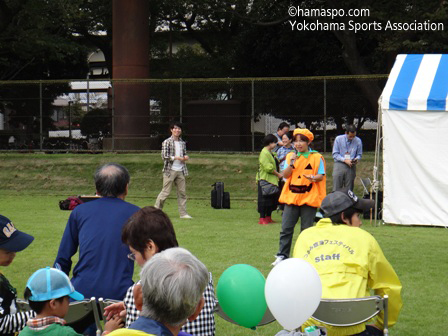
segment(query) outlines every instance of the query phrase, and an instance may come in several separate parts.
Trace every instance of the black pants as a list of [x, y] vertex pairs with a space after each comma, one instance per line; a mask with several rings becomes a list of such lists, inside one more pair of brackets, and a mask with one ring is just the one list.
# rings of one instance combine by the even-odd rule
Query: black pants
[[260, 218], [270, 217], [272, 213], [277, 207], [279, 194], [264, 196], [262, 195], [262, 191], [260, 186], [258, 182], [258, 211], [260, 214]]

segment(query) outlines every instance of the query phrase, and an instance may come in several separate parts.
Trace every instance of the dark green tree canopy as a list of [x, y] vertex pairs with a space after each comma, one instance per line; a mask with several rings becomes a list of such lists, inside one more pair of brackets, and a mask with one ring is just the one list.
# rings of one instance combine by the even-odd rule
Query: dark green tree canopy
[[[151, 76], [158, 78], [225, 77], [271, 77], [388, 74], [397, 53], [448, 53], [448, 2], [435, 0], [360, 1], [350, 0], [233, 0], [198, 0], [182, 1], [149, 0], [150, 4], [149, 20], [151, 56]], [[86, 73], [86, 50], [102, 49], [111, 74], [112, 50], [112, 0], [0, 0], [0, 79], [84, 78]], [[364, 119], [376, 119], [377, 103], [383, 82], [359, 80], [330, 91], [336, 98], [328, 108], [337, 125], [361, 115], [359, 127]], [[280, 103], [267, 103], [256, 110], [287, 118], [294, 122], [300, 121], [313, 122], [309, 119], [317, 107], [320, 87], [307, 86], [303, 90], [303, 96], [316, 98], [308, 103], [288, 89], [280, 88], [266, 92], [273, 97], [286, 96]], [[348, 25], [350, 20], [360, 24], [396, 22], [432, 21], [445, 23], [445, 31], [366, 30], [298, 31], [291, 28], [294, 20], [308, 22], [341, 23]], [[369, 15], [362, 17], [292, 17], [287, 13], [290, 6], [312, 9], [369, 9]], [[176, 53], [171, 52], [172, 42], [186, 42]], [[242, 97], [246, 94], [234, 86], [233, 97]], [[204, 98], [212, 95], [204, 92]]]

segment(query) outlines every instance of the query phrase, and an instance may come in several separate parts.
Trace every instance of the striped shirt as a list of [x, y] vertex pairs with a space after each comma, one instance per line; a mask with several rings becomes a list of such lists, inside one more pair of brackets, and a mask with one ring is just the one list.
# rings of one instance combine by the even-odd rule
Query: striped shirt
[[4, 275], [0, 273], [0, 335], [8, 336], [13, 335], [17, 332], [21, 331], [25, 327], [27, 320], [35, 316], [35, 311], [19, 312], [17, 310], [16, 300], [17, 298], [17, 293], [16, 289], [12, 287], [10, 283]]

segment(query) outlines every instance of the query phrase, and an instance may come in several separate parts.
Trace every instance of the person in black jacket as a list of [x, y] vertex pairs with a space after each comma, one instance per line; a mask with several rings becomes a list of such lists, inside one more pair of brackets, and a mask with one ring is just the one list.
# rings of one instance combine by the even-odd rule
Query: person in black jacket
[[[0, 273], [0, 335], [11, 336], [20, 331], [25, 327], [27, 321], [35, 315], [34, 311], [22, 312], [18, 312], [16, 303], [17, 297], [17, 292], [4, 275]], [[17, 253], [28, 247], [35, 238], [16, 229], [11, 221], [7, 217], [0, 215], [0, 266], [7, 267], [12, 263]]]

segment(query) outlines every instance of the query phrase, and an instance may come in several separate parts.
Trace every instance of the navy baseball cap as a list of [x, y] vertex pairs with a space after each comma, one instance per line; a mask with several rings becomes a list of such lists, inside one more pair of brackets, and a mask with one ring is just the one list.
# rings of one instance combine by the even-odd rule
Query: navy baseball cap
[[30, 235], [16, 229], [11, 221], [6, 217], [0, 214], [0, 249], [2, 249], [13, 252], [18, 252], [23, 250], [30, 245], [34, 238], [34, 237]]
[[83, 300], [84, 296], [75, 290], [68, 276], [63, 272], [54, 268], [47, 267], [38, 270], [30, 277], [26, 285], [30, 290], [32, 295], [29, 298], [29, 300], [39, 302], [55, 299], [67, 296], [75, 300]]
[[376, 201], [368, 199], [361, 199], [356, 196], [350, 189], [346, 191], [334, 191], [328, 194], [323, 200], [320, 208], [324, 211], [325, 215], [329, 217], [339, 213], [351, 207], [361, 211], [366, 211], [374, 207]]

